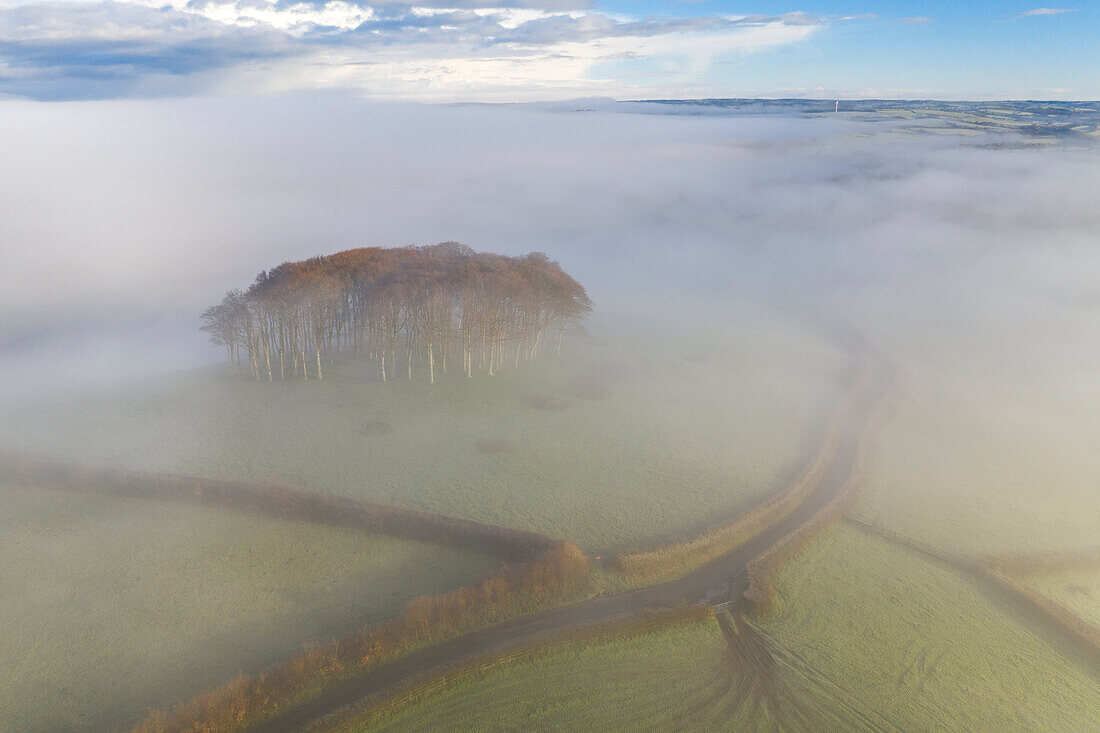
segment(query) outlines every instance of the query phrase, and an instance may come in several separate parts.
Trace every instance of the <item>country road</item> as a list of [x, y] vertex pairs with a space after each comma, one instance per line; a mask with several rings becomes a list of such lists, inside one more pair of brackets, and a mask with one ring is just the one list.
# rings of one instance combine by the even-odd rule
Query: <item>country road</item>
[[301, 730], [314, 721], [345, 706], [404, 681], [469, 657], [549, 632], [649, 609], [669, 608], [689, 603], [730, 601], [732, 610], [744, 602], [747, 564], [765, 550], [801, 526], [839, 494], [853, 472], [862, 439], [872, 413], [893, 379], [893, 368], [883, 356], [863, 350], [857, 355], [857, 364], [867, 372], [843, 417], [843, 430], [838, 450], [808, 498], [785, 518], [724, 555], [682, 577], [651, 586], [587, 600], [535, 613], [423, 649], [365, 674], [335, 684], [317, 696], [248, 728], [259, 733], [288, 733]]

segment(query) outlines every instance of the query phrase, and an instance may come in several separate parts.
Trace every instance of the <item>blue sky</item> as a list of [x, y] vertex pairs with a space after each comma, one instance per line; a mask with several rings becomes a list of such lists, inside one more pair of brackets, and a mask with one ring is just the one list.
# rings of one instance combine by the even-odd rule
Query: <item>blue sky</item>
[[1003, 98], [1100, 99], [1100, 10], [1083, 2], [1048, 7], [1029, 2], [876, 2], [749, 0], [308, 0], [0, 0], [0, 95], [41, 99], [70, 99], [263, 93], [334, 88], [373, 98], [436, 101], [521, 101], [596, 96], [617, 98], [767, 96], [980, 99]]

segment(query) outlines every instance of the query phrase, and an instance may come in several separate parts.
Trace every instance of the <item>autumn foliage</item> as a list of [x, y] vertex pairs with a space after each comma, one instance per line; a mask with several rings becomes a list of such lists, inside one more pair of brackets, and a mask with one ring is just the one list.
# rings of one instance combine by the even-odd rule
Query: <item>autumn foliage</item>
[[645, 610], [633, 615], [617, 617], [599, 623], [569, 628], [532, 641], [526, 641], [468, 659], [440, 670], [427, 673], [398, 686], [394, 691], [374, 697], [328, 716], [309, 729], [325, 730], [331, 733], [362, 730], [367, 724], [467, 680], [474, 679], [507, 665], [527, 663], [566, 649], [613, 640], [622, 641], [693, 623], [705, 621], [714, 617], [711, 607], [705, 603], [658, 610]]
[[561, 541], [534, 559], [515, 565], [481, 581], [442, 595], [413, 599], [400, 617], [310, 650], [259, 675], [239, 677], [172, 710], [155, 712], [133, 730], [137, 733], [163, 733], [179, 731], [215, 733], [240, 729], [320, 690], [326, 683], [370, 670], [415, 649], [507, 620], [572, 598], [587, 588], [590, 566], [580, 549]]
[[154, 712], [137, 727], [136, 731], [228, 731], [249, 724], [343, 676], [364, 672], [415, 649], [569, 600], [586, 591], [590, 573], [589, 561], [576, 546], [538, 534], [431, 513], [404, 509], [276, 486], [81, 465], [0, 450], [0, 475], [12, 484], [218, 506], [279, 517], [361, 529], [415, 539], [456, 544], [493, 552], [511, 561], [501, 571], [478, 582], [441, 595], [413, 599], [398, 618], [317, 647], [256, 676], [241, 676], [172, 710]]
[[505, 366], [518, 366], [543, 354], [551, 341], [557, 351], [564, 330], [591, 311], [591, 303], [583, 287], [541, 252], [515, 257], [476, 252], [454, 241], [426, 247], [360, 248], [298, 262], [289, 262], [259, 274], [247, 291], [231, 290], [221, 303], [203, 313], [204, 329], [215, 343], [224, 347], [232, 369], [239, 370], [242, 359], [253, 379], [324, 378], [324, 362], [334, 354], [350, 350], [373, 360], [383, 381], [399, 376], [412, 378], [415, 364], [434, 382], [436, 372], [460, 361], [463, 374], [484, 371], [491, 375]]

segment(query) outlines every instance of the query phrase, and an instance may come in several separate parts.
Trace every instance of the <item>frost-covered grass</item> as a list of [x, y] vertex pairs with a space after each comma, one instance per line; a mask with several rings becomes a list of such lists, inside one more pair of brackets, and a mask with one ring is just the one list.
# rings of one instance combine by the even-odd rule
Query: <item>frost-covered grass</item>
[[1100, 681], [1049, 644], [1024, 618], [992, 601], [973, 582], [908, 550], [842, 525], [821, 536], [781, 572], [777, 586], [781, 600], [776, 614], [761, 625], [787, 657], [793, 674], [801, 675], [807, 689], [889, 729], [910, 730], [1084, 731], [1094, 727], [1096, 710], [1100, 709]]
[[241, 672], [252, 673], [291, 657], [309, 643], [320, 642], [395, 615], [410, 598], [455, 588], [493, 570], [500, 562], [492, 557], [438, 546], [367, 535], [361, 532], [264, 518], [218, 509], [0, 485], [0, 731], [116, 730], [134, 724], [151, 707], [172, 706]]
[[1061, 603], [1091, 624], [1100, 627], [1100, 568], [1072, 570], [1049, 574], [1039, 574], [1022, 577], [1021, 580]]
[[[778, 585], [781, 600], [775, 615], [755, 625], [771, 642], [783, 699], [796, 701], [808, 714], [808, 731], [876, 731], [957, 730], [1023, 732], [1039, 730], [1072, 733], [1093, 729], [1100, 704], [1100, 682], [1048, 645], [1015, 615], [992, 604], [968, 580], [905, 549], [842, 526], [825, 533], [781, 572]], [[776, 720], [766, 705], [755, 708], [745, 701], [726, 708], [735, 693], [723, 684], [721, 661], [727, 646], [715, 623], [700, 623], [625, 641], [592, 644], [498, 670], [455, 687], [387, 717], [362, 723], [360, 731], [470, 730], [775, 730]]]
[[[682, 328], [680, 333], [623, 329], [566, 344], [564, 355], [495, 377], [447, 375], [431, 386], [423, 376], [381, 384], [370, 362], [348, 358], [331, 365], [324, 382], [259, 383], [226, 377], [221, 369], [148, 382], [143, 385], [1, 409], [0, 422], [18, 427], [4, 443], [72, 456], [83, 461], [234, 478], [267, 480], [538, 531], [573, 541], [595, 555], [691, 533], [728, 518], [782, 486], [816, 436], [817, 426], [843, 386], [844, 357], [825, 337], [771, 324], [765, 327]], [[610, 390], [604, 399], [586, 399], [573, 394], [576, 379], [595, 374]], [[524, 403], [532, 392], [566, 400], [564, 409], [544, 410]], [[483, 451], [486, 442], [507, 440], [509, 451]]]
[[678, 719], [686, 699], [696, 696], [708, 673], [719, 664], [725, 643], [714, 622], [701, 622], [622, 641], [602, 642], [571, 648], [540, 659], [499, 669], [479, 679], [469, 680], [385, 718], [369, 721], [351, 729], [365, 732], [447, 730], [482, 731], [520, 730], [571, 731], [604, 731], [673, 730], [702, 721]]

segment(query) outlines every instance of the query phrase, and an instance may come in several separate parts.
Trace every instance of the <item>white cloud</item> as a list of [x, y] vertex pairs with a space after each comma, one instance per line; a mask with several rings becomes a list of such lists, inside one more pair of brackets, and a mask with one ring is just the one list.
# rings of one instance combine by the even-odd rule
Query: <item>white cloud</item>
[[752, 53], [803, 41], [825, 22], [802, 12], [776, 16], [718, 16], [639, 19], [582, 9], [587, 0], [546, 0], [542, 8], [498, 0], [449, 0], [367, 5], [348, 0], [297, 2], [282, 0], [168, 0], [136, 0], [132, 2], [37, 2], [0, 8], [0, 93], [46, 98], [132, 96], [147, 93], [189, 93], [196, 90], [350, 88], [374, 97], [480, 100], [513, 93], [513, 98], [559, 98], [594, 93], [634, 95], [637, 85], [594, 78], [593, 68], [605, 61], [663, 68], [687, 87], [720, 55]]
[[1015, 20], [1028, 17], [1057, 15], [1061, 14], [1077, 12], [1077, 9], [1061, 8], [1037, 8], [1035, 9], [1019, 13], [1013, 16], [1010, 20]]

